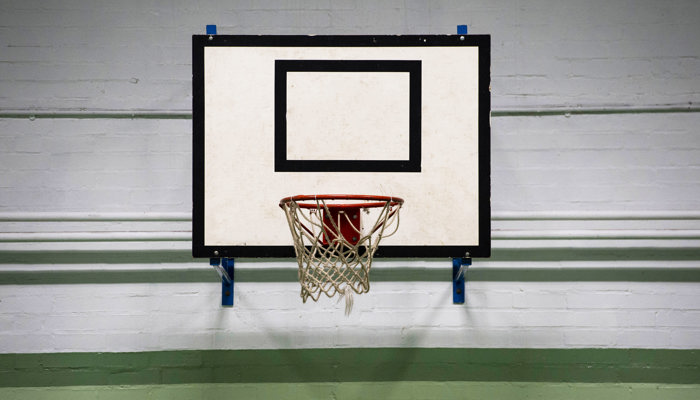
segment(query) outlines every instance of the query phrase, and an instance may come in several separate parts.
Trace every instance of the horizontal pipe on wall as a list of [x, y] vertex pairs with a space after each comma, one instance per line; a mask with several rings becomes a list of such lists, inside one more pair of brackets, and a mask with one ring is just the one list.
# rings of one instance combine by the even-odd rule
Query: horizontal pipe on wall
[[[491, 111], [491, 117], [532, 117], [555, 116], [590, 115], [631, 114], [685, 113], [691, 113], [700, 112], [700, 107], [689, 105], [672, 105], [624, 106], [626, 105], [565, 107], [535, 107], [527, 109], [496, 109]], [[183, 110], [75, 110], [69, 109], [67, 110], [10, 110], [0, 111], [0, 119], [111, 119], [192, 119], [192, 112]]]
[[20, 233], [0, 233], [0, 242], [101, 242], [134, 241], [191, 241], [192, 237], [191, 232], [27, 232]]
[[638, 211], [628, 211], [619, 210], [615, 211], [501, 211], [492, 213], [492, 220], [499, 221], [511, 221], [516, 220], [528, 221], [535, 220], [695, 220], [700, 219], [700, 211]]
[[[629, 239], [670, 240], [676, 239], [695, 240], [700, 240], [700, 230], [591, 230], [526, 230], [492, 231], [492, 240], [625, 240]], [[135, 231], [124, 232], [116, 231], [107, 231], [103, 232], [10, 232], [0, 233], [0, 242], [10, 243], [15, 242], [86, 242], [151, 241], [192, 241], [192, 236], [190, 231], [167, 231], [163, 232]]]
[[568, 240], [591, 239], [595, 240], [616, 239], [652, 239], [656, 240], [671, 239], [700, 239], [700, 230], [672, 230], [660, 229], [652, 230], [648, 229], [644, 230], [604, 230], [584, 229], [582, 230], [526, 230], [496, 231], [492, 232], [492, 239], [517, 240], [539, 239], [560, 240]]
[[192, 220], [192, 214], [188, 212], [0, 212], [0, 221], [7, 222], [51, 222], [74, 221], [179, 221], [186, 222]]
[[[616, 210], [614, 211], [496, 211], [492, 213], [491, 219], [495, 221], [530, 220], [660, 220], [695, 220], [700, 219], [700, 211], [690, 210], [677, 211], [673, 210], [645, 211], [632, 211]], [[192, 214], [188, 212], [0, 212], [0, 221], [12, 222], [49, 221], [180, 221], [184, 222], [192, 220]]]

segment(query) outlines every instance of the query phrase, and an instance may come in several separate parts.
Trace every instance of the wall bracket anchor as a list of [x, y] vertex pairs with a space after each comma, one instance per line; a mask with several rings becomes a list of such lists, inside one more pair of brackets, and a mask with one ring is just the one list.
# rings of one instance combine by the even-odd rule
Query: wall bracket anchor
[[472, 263], [468, 253], [466, 257], [457, 257], [452, 259], [452, 271], [453, 293], [453, 304], [465, 304], [465, 278], [467, 269]]
[[227, 307], [233, 307], [234, 285], [234, 258], [210, 258], [210, 265], [215, 268], [221, 279], [222, 285], [222, 301], [221, 305]]

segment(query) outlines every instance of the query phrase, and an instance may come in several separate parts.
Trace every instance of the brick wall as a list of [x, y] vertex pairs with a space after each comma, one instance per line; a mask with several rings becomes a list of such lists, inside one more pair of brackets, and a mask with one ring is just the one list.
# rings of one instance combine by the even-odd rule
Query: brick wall
[[700, 346], [700, 295], [697, 283], [613, 282], [468, 282], [465, 306], [451, 305], [451, 285], [447, 282], [374, 282], [370, 295], [356, 296], [352, 314], [347, 318], [343, 312], [344, 304], [323, 298], [319, 303], [301, 304], [298, 283], [243, 282], [238, 284], [235, 309], [220, 309], [220, 286], [215, 283], [62, 285], [4, 287], [1, 309], [3, 327], [1, 353], [122, 352], [194, 349], [201, 350], [220, 349], [331, 348], [398, 347], [511, 348], [637, 348], [696, 349]]
[[[0, 24], [0, 353], [128, 352], [145, 350], [375, 347], [628, 348], [697, 349], [700, 345], [700, 213], [700, 142], [698, 138], [700, 87], [699, 3], [695, 1], [492, 2], [488, 1], [344, 1], [82, 2], [4, 1]], [[204, 32], [205, 24], [217, 24], [221, 34], [453, 34], [458, 24], [468, 24], [470, 33], [492, 34], [492, 189], [494, 258], [475, 262], [468, 276], [466, 305], [451, 305], [448, 261], [388, 262], [377, 266], [371, 294], [358, 296], [353, 314], [345, 319], [341, 306], [327, 300], [319, 304], [301, 304], [292, 261], [241, 261], [234, 309], [221, 309], [215, 271], [188, 256], [191, 197], [191, 34]]]

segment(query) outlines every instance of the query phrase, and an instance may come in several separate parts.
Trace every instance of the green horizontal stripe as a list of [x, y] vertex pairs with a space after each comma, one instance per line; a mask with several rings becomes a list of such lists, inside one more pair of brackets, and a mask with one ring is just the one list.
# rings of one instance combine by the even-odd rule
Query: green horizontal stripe
[[[618, 261], [622, 260], [669, 261], [700, 261], [700, 247], [656, 247], [654, 248], [503, 248], [493, 249], [489, 261], [503, 262], [510, 261], [526, 262], [547, 261]], [[145, 263], [189, 263], [196, 262], [207, 263], [208, 259], [196, 259], [192, 257], [190, 250], [41, 250], [34, 251], [20, 250], [0, 250], [0, 264], [93, 264], [97, 263], [110, 264]], [[279, 261], [279, 259], [255, 259], [261, 261]], [[450, 262], [450, 258], [445, 258], [446, 262]]]
[[23, 387], [216, 383], [266, 383], [339, 382], [455, 381], [569, 382], [612, 382], [690, 384], [700, 383], [700, 350], [642, 349], [489, 349], [457, 348], [356, 348], [350, 349], [218, 350], [201, 350], [119, 353], [0, 354], [0, 387]]
[[[0, 271], [0, 285], [41, 285], [48, 284], [52, 285], [67, 284], [115, 284], [138, 283], [180, 283], [213, 282], [220, 281], [214, 269], [208, 270], [128, 270], [96, 270], [78, 271], [63, 270], [55, 271]], [[241, 282], [237, 276], [236, 281]]]
[[118, 264], [141, 263], [184, 263], [198, 261], [191, 256], [191, 251], [183, 250], [110, 250], [106, 251], [98, 250], [69, 250], [47, 251], [19, 251], [9, 250], [0, 252], [0, 264]]

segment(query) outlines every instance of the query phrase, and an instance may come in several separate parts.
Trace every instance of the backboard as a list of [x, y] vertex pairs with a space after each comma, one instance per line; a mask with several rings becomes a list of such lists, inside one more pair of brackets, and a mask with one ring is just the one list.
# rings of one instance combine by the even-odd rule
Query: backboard
[[289, 230], [278, 201], [287, 196], [321, 194], [359, 194], [400, 197], [405, 200], [397, 233], [383, 241], [374, 257], [465, 257], [489, 257], [490, 251], [490, 37], [486, 35], [328, 36], [255, 36], [193, 35], [193, 256], [198, 257], [295, 257]]

